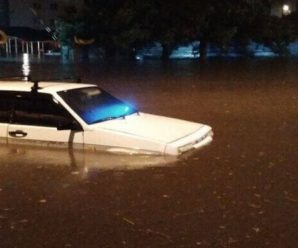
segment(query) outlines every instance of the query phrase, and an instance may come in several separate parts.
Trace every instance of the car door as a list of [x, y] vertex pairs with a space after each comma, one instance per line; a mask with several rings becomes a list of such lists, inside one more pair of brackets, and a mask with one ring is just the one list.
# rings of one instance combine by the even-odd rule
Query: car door
[[15, 94], [13, 109], [12, 113], [11, 122], [8, 126], [8, 143], [26, 143], [50, 146], [83, 146], [83, 131], [80, 126], [68, 112], [49, 94], [37, 93], [35, 92], [21, 93], [20, 92]]
[[7, 134], [9, 119], [10, 116], [13, 97], [13, 95], [5, 91], [1, 91], [0, 94], [0, 142], [2, 143], [6, 143], [7, 138]]

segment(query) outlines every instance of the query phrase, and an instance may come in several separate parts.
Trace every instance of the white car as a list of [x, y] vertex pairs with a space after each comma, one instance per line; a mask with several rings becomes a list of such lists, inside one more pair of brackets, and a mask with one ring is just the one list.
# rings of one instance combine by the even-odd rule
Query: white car
[[133, 154], [156, 154], [179, 155], [189, 150], [201, 147], [211, 142], [213, 134], [211, 127], [206, 125], [177, 119], [154, 115], [140, 112], [133, 107], [119, 100], [97, 86], [92, 84], [87, 84], [63, 82], [44, 82], [0, 81], [0, 140], [5, 143], [25, 143], [50, 146], [80, 147], [85, 149], [100, 150]]

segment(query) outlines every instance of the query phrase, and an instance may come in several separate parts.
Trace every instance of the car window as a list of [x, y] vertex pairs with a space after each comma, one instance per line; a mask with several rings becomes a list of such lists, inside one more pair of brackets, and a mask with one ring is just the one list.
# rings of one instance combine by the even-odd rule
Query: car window
[[13, 115], [13, 123], [20, 124], [42, 126], [57, 127], [59, 123], [64, 123], [67, 121], [71, 121], [73, 120], [69, 113], [60, 105], [53, 101], [52, 96], [48, 94], [34, 93], [20, 93], [15, 95], [15, 99]]
[[13, 95], [8, 93], [9, 92], [0, 92], [0, 123], [8, 123], [9, 121], [14, 96]]

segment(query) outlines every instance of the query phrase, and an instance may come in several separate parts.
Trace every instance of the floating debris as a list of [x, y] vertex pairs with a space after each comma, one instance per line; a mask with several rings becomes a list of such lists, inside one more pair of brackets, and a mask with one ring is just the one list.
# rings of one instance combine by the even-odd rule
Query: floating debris
[[41, 199], [40, 198], [39, 203], [46, 203], [48, 201], [45, 199]]
[[122, 217], [122, 221], [123, 220], [128, 223], [132, 225], [135, 225], [135, 223], [129, 219], [124, 217]]
[[30, 221], [26, 219], [23, 219], [19, 221], [19, 223], [24, 224], [28, 223]]

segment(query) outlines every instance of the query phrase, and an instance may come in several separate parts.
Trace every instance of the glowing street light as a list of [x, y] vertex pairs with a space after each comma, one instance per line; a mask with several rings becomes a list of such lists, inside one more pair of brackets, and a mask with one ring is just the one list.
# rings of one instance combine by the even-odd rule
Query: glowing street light
[[282, 8], [282, 11], [283, 15], [286, 15], [290, 14], [291, 10], [290, 11], [290, 6], [288, 4], [284, 4]]

